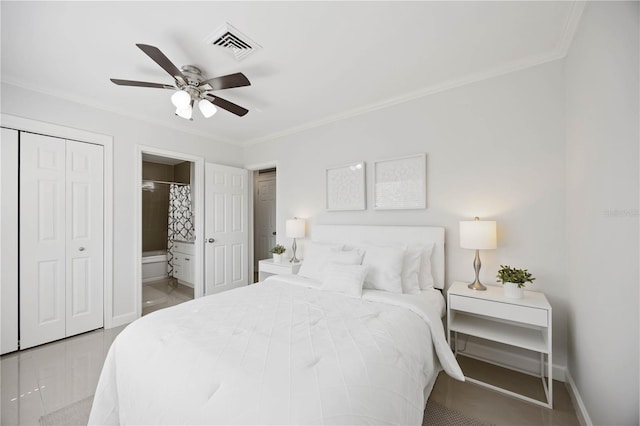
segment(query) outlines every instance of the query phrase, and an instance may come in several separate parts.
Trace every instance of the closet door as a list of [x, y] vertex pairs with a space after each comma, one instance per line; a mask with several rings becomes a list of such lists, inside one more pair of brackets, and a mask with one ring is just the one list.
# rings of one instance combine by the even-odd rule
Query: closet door
[[103, 172], [102, 147], [94, 145], [21, 132], [20, 148], [20, 348], [24, 349], [41, 344], [98, 328], [103, 327]]
[[0, 136], [0, 197], [2, 208], [0, 215], [0, 327], [0, 354], [4, 354], [18, 349], [18, 227], [18, 168], [19, 154], [18, 131], [2, 128]]
[[65, 337], [65, 255], [66, 251], [65, 212], [65, 140], [27, 133], [21, 133], [20, 140], [20, 315], [20, 345], [23, 349]]
[[102, 146], [66, 140], [66, 292], [66, 337], [103, 327], [103, 163]]

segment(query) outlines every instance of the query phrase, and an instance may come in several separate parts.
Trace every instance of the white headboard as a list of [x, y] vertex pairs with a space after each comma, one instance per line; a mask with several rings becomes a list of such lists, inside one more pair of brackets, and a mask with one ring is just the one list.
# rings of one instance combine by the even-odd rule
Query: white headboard
[[395, 244], [423, 244], [431, 242], [435, 243], [434, 249], [431, 260], [435, 288], [444, 289], [445, 277], [445, 231], [443, 227], [415, 226], [356, 225], [316, 225], [311, 225], [311, 239], [315, 241], [328, 241], [354, 245], [368, 243]]

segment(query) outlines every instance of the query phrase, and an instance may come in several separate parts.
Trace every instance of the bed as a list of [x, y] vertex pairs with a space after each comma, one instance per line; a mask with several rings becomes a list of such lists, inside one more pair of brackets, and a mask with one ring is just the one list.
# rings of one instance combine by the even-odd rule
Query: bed
[[[446, 341], [442, 323], [444, 300], [439, 290], [444, 282], [444, 228], [317, 225], [312, 230], [313, 243], [304, 244], [305, 260], [298, 275], [273, 276], [261, 283], [201, 298], [150, 314], [132, 323], [116, 338], [107, 355], [94, 400], [88, 424], [421, 424], [425, 405], [438, 373], [443, 369], [455, 379], [465, 379]], [[415, 271], [407, 262], [409, 253], [419, 253], [420, 263], [416, 278], [431, 277], [432, 282], [410, 292], [397, 289], [397, 277], [383, 267], [397, 264], [398, 250], [402, 253], [401, 272]], [[425, 272], [424, 257], [429, 255], [430, 270]], [[401, 284], [414, 281], [402, 275]]]

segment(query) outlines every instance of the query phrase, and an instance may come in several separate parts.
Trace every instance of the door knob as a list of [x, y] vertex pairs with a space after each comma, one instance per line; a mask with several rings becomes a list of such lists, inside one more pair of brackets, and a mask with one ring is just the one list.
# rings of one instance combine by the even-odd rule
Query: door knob
[[215, 239], [214, 238], [210, 238], [206, 241], [209, 243], [214, 243], [215, 241]]
[[85, 250], [85, 248], [83, 247], [79, 247], [79, 251], [81, 251], [81, 252]]

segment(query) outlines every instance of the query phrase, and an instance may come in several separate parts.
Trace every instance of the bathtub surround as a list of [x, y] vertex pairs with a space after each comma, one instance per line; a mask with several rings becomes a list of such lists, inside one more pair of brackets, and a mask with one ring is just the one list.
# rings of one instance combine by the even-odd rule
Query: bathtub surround
[[163, 164], [147, 161], [143, 161], [142, 174], [146, 185], [143, 185], [142, 202], [142, 251], [145, 252], [161, 250], [166, 251], [167, 249], [169, 208], [170, 204], [170, 185], [156, 182], [174, 182], [190, 184], [190, 162], [183, 162], [175, 165]]

